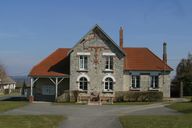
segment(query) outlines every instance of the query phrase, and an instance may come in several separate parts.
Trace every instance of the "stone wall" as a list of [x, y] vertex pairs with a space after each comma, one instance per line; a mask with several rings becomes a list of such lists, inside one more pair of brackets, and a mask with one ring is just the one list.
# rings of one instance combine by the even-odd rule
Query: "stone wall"
[[[168, 75], [159, 75], [159, 88], [158, 90], [162, 92], [163, 92], [163, 97], [168, 98], [170, 98], [170, 88], [171, 80], [170, 75], [166, 74]], [[150, 83], [150, 75], [140, 75], [140, 91], [149, 91]], [[130, 77], [132, 76], [127, 73], [124, 73], [124, 91], [130, 91], [131, 81], [132, 78]]]
[[[114, 91], [120, 91], [124, 89], [123, 84], [123, 69], [124, 59], [120, 56], [118, 56], [117, 50], [115, 50], [114, 46], [108, 45], [112, 42], [107, 42], [101, 39], [97, 36], [97, 38], [95, 39], [93, 39], [87, 42], [83, 42], [76, 45], [70, 55], [70, 89], [71, 91], [75, 90], [79, 90], [77, 79], [80, 75], [86, 75], [90, 80], [88, 87], [88, 94], [92, 91], [96, 92], [100, 92], [103, 95], [110, 95], [110, 94], [102, 93], [103, 92], [104, 88], [104, 85], [103, 80], [106, 75], [111, 76], [115, 78]], [[80, 71], [79, 68], [79, 56], [76, 54], [80, 52], [87, 52], [91, 54], [88, 57], [88, 71]], [[113, 57], [113, 61], [114, 63], [113, 68], [114, 70], [112, 72], [108, 71], [108, 72], [104, 70], [105, 68], [105, 58], [103, 55], [103, 53], [115, 53], [116, 56]], [[89, 48], [92, 47], [104, 47], [100, 49]], [[98, 61], [98, 63], [95, 62]]]
[[170, 75], [163, 75], [165, 76], [161, 75], [159, 76], [159, 80], [160, 86], [161, 84], [160, 91], [164, 92], [163, 93], [163, 97], [166, 98], [170, 98], [170, 91], [171, 79]]

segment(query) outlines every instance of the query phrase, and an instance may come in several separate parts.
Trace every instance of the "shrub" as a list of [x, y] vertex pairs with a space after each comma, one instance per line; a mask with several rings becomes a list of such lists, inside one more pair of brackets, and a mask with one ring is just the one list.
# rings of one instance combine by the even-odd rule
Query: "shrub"
[[162, 92], [154, 91], [142, 91], [144, 92], [136, 91], [128, 91], [124, 92], [118, 92], [115, 94], [115, 98], [116, 100], [114, 101], [121, 102], [125, 101], [132, 102], [150, 102], [161, 101], [163, 98], [163, 94]]
[[115, 101], [118, 102], [123, 102], [124, 100], [124, 98], [125, 92], [121, 91], [117, 91], [119, 92], [115, 92]]

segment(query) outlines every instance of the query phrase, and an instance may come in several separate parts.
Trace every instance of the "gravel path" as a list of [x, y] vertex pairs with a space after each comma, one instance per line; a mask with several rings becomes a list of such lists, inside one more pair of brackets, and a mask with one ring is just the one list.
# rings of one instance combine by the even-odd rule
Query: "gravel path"
[[108, 105], [98, 106], [78, 105], [54, 105], [50, 103], [34, 103], [27, 106], [9, 111], [0, 114], [18, 115], [29, 114], [35, 115], [46, 114], [59, 115], [63, 115], [67, 117], [67, 119], [60, 124], [60, 128], [121, 128], [121, 125], [118, 119], [118, 116], [125, 115], [176, 115], [180, 114], [173, 110], [166, 108], [163, 104], [159, 103], [147, 105]]

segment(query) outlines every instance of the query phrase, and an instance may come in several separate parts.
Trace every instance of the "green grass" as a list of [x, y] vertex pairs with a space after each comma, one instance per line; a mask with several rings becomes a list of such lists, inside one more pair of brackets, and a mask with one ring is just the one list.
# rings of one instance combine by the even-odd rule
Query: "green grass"
[[28, 104], [28, 102], [18, 101], [0, 101], [0, 112], [6, 111], [20, 107], [22, 107]]
[[190, 115], [186, 115], [168, 116], [124, 116], [120, 117], [120, 121], [123, 127], [124, 128], [192, 128], [192, 114], [188, 114]]
[[172, 104], [167, 106], [167, 107], [178, 111], [179, 112], [181, 112], [187, 114], [192, 114], [192, 102], [179, 102], [177, 103], [172, 103]]
[[64, 118], [63, 116], [49, 115], [1, 115], [0, 118], [0, 128], [57, 128], [59, 124]]
[[181, 115], [177, 115], [171, 116], [172, 115], [162, 116], [142, 116], [141, 115], [135, 116], [123, 116], [119, 118], [121, 123], [123, 127], [124, 128], [192, 128], [192, 102], [185, 102], [181, 103], [181, 102], [179, 103], [173, 103], [167, 106], [168, 107], [172, 109], [177, 110], [177, 111], [185, 114]]
[[155, 102], [114, 102], [113, 105], [146, 105], [154, 103]]
[[184, 96], [184, 98], [191, 100], [192, 100], [192, 96]]

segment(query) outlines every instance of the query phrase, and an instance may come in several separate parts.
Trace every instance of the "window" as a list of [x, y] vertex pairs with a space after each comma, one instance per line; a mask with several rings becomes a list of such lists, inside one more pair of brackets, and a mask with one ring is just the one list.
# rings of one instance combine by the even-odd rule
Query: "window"
[[107, 91], [113, 91], [113, 82], [112, 78], [109, 77], [105, 79], [104, 84], [104, 90]]
[[113, 56], [106, 56], [106, 59], [105, 70], [113, 70]]
[[55, 86], [51, 85], [45, 85], [43, 86], [42, 87], [42, 94], [45, 95], [55, 95]]
[[80, 55], [79, 58], [79, 69], [82, 70], [87, 70], [88, 68], [88, 57], [83, 55]]
[[83, 77], [82, 76], [79, 80], [79, 89], [82, 90], [87, 90], [88, 84], [87, 78]]
[[131, 87], [134, 88], [140, 88], [140, 76], [132, 76], [132, 83]]
[[158, 88], [159, 86], [159, 77], [157, 76], [151, 76], [150, 81], [150, 87], [153, 88]]

